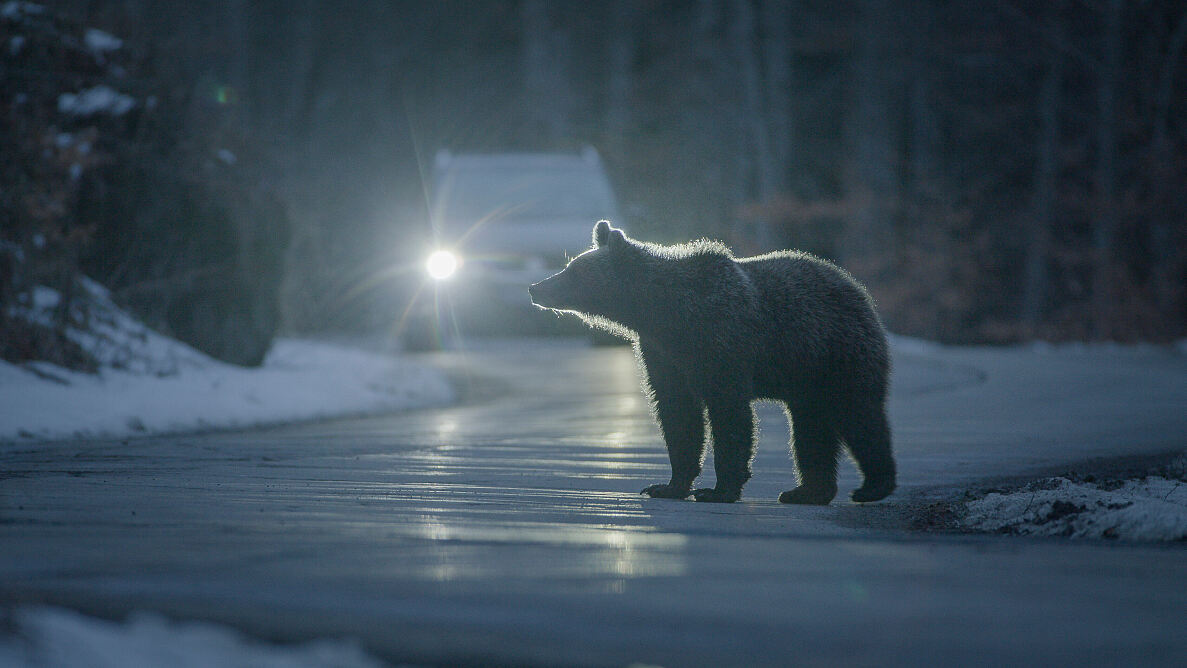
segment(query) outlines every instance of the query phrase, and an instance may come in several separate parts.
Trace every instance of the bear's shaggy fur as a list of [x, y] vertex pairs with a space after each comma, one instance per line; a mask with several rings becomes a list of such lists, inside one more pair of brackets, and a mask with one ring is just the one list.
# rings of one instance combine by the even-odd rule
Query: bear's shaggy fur
[[[799, 486], [780, 495], [783, 503], [828, 504], [837, 493], [837, 457], [842, 444], [847, 447], [865, 480], [850, 496], [856, 502], [875, 502], [894, 492], [895, 468], [885, 407], [889, 374], [887, 339], [868, 292], [844, 270], [808, 254], [788, 250], [737, 260], [724, 245], [706, 240], [668, 247], [632, 240], [602, 220], [594, 228], [594, 247], [573, 259], [563, 271], [529, 288], [535, 305], [581, 316], [592, 324], [631, 338], [646, 375], [644, 383], [669, 452], [673, 475], [668, 483], [649, 486], [642, 492], [653, 497], [684, 498], [692, 494], [697, 501], [734, 502], [750, 476], [757, 424], [751, 403], [758, 398], [783, 402], [790, 421]], [[692, 490], [703, 464], [707, 425], [712, 436], [716, 487]]]

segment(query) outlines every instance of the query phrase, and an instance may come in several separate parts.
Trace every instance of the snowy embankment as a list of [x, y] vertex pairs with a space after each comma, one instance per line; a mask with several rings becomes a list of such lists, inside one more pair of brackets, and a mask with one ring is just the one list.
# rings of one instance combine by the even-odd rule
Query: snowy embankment
[[1042, 479], [1015, 490], [989, 493], [980, 498], [965, 502], [960, 525], [969, 530], [1023, 535], [1113, 539], [1129, 541], [1187, 541], [1187, 455], [1161, 470], [1140, 478], [1100, 481], [1092, 479], [1078, 481], [1063, 477]]
[[[67, 331], [68, 337], [99, 360], [99, 371], [94, 374], [77, 372], [37, 361], [16, 365], [0, 361], [0, 441], [109, 437], [243, 427], [444, 404], [454, 399], [450, 385], [439, 371], [395, 357], [322, 342], [278, 339], [261, 368], [245, 368], [219, 362], [186, 345], [151, 331], [114, 305], [102, 287], [87, 281], [89, 329]], [[40, 289], [24, 317], [42, 320], [57, 305], [58, 297], [52, 290]]]
[[384, 665], [353, 642], [321, 640], [291, 646], [277, 646], [254, 641], [227, 627], [197, 622], [171, 622], [156, 614], [135, 613], [123, 624], [87, 617], [71, 611], [52, 608], [31, 608], [16, 611], [9, 621], [13, 635], [0, 634], [0, 665], [15, 667], [63, 668], [81, 666], [133, 668], [231, 666], [250, 666], [282, 668], [375, 668]]

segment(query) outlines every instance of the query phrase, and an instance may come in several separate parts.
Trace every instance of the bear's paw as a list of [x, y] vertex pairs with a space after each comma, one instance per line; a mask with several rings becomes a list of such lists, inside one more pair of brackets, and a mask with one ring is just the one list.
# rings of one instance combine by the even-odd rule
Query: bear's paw
[[738, 500], [741, 494], [741, 489], [736, 489], [701, 488], [693, 490], [692, 494], [697, 502], [718, 503], [732, 503]]
[[895, 481], [891, 478], [887, 480], [868, 480], [860, 487], [852, 492], [850, 497], [852, 501], [859, 503], [866, 503], [879, 501], [890, 495], [895, 490]]
[[639, 492], [653, 498], [683, 499], [689, 496], [690, 492], [689, 488], [685, 487], [679, 487], [668, 484], [654, 484], [643, 489]]
[[830, 487], [820, 486], [808, 486], [802, 485], [794, 489], [783, 492], [779, 498], [779, 503], [805, 505], [828, 505], [836, 495], [836, 485]]

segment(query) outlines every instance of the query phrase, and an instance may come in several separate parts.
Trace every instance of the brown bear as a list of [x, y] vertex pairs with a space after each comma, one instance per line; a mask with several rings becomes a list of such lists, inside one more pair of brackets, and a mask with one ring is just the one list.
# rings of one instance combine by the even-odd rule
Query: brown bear
[[[571, 260], [563, 271], [530, 287], [529, 293], [536, 306], [576, 314], [593, 325], [630, 338], [645, 373], [644, 386], [668, 449], [672, 470], [671, 481], [641, 490], [648, 496], [714, 502], [736, 502], [751, 474], [756, 428], [753, 400], [781, 401], [791, 422], [798, 486], [778, 497], [783, 503], [828, 505], [837, 493], [837, 458], [843, 443], [865, 479], [850, 497], [857, 502], [875, 502], [894, 492], [896, 473], [886, 412], [889, 365], [887, 337], [867, 291], [843, 269], [803, 252], [783, 251], [736, 259], [723, 244], [704, 240], [673, 246], [638, 242], [601, 220], [593, 230], [594, 247]], [[703, 464], [707, 424], [712, 436], [716, 487], [692, 490]]]

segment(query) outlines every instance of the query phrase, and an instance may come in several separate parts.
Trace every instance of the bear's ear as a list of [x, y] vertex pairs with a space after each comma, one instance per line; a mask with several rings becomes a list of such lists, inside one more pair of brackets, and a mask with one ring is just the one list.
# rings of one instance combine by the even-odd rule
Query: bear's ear
[[600, 220], [595, 226], [593, 233], [593, 239], [596, 247], [600, 247], [605, 246], [610, 236], [611, 228], [609, 222], [605, 220]]
[[608, 243], [611, 249], [621, 249], [626, 243], [625, 235], [621, 229], [612, 229], [609, 236]]

